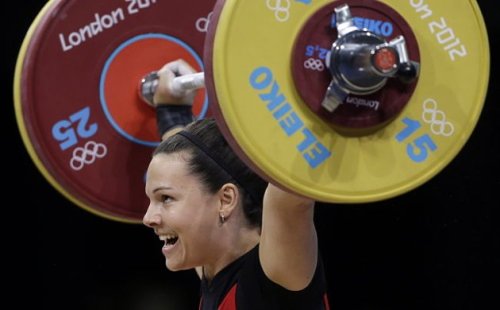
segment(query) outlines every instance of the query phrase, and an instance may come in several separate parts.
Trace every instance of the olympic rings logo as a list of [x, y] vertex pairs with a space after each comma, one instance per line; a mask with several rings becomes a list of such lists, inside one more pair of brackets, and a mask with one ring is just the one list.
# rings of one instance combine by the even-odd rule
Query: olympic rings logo
[[206, 16], [208, 17], [202, 17], [196, 20], [195, 26], [198, 32], [207, 32], [210, 21], [213, 14], [213, 12], [211, 12]]
[[433, 99], [427, 99], [423, 104], [422, 120], [427, 123], [431, 125], [431, 130], [435, 135], [451, 136], [454, 132], [454, 127], [452, 123], [446, 121], [446, 114], [442, 111], [437, 109], [437, 102]]
[[289, 10], [291, 5], [290, 0], [267, 0], [266, 4], [268, 9], [269, 9], [274, 12], [275, 17], [277, 21], [282, 22], [284, 22], [288, 20], [290, 15], [290, 11]]
[[322, 61], [318, 59], [310, 58], [308, 58], [304, 63], [304, 67], [307, 69], [309, 69], [317, 71], [322, 71], [324, 70], [324, 66]]
[[73, 150], [73, 156], [70, 161], [70, 165], [72, 169], [77, 171], [82, 170], [85, 165], [89, 165], [95, 162], [96, 158], [103, 158], [107, 153], [107, 149], [105, 145], [100, 143], [97, 143], [93, 141], [89, 141], [82, 147], [78, 147]]

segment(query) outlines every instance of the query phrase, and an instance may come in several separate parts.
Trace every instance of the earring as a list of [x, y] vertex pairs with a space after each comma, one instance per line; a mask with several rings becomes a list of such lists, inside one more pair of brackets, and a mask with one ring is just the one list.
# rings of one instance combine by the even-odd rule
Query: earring
[[222, 225], [225, 221], [225, 217], [223, 212], [221, 211], [219, 214], [220, 222]]

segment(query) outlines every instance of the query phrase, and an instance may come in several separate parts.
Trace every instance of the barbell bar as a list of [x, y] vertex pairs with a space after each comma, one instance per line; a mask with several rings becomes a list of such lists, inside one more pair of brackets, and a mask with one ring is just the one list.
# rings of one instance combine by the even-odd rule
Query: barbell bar
[[[142, 191], [146, 168], [153, 147], [158, 144], [153, 109], [141, 102], [136, 83], [148, 73], [175, 59], [182, 58], [203, 75], [205, 87], [199, 90], [192, 110], [198, 118], [215, 117], [228, 141], [244, 161], [264, 177], [287, 188], [320, 201], [335, 203], [366, 203], [395, 197], [416, 188], [441, 171], [458, 153], [472, 132], [482, 110], [489, 77], [489, 47], [484, 22], [476, 2], [471, 0], [420, 1], [337, 1], [317, 0], [276, 1], [226, 0], [211, 1], [179, 0], [174, 1], [134, 0], [85, 1], [53, 0], [47, 3], [30, 28], [19, 54], [14, 83], [16, 115], [22, 138], [32, 159], [45, 178], [69, 200], [95, 214], [120, 221], [140, 222], [148, 202]], [[359, 76], [338, 66], [339, 59], [365, 61], [375, 58], [332, 52], [332, 42], [367, 39], [365, 35], [353, 36], [364, 29], [381, 38], [378, 63], [354, 67], [381, 71], [384, 75]], [[336, 94], [343, 101], [331, 112], [322, 104], [333, 79], [343, 88]], [[351, 16], [346, 28], [354, 31], [339, 30], [336, 12], [347, 7]], [[401, 36], [407, 49], [402, 54], [398, 40]], [[395, 71], [393, 64], [404, 64], [401, 70]]]

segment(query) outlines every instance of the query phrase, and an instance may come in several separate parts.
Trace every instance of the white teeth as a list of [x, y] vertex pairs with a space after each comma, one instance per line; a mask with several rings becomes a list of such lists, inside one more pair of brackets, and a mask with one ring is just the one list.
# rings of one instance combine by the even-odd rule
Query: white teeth
[[170, 239], [174, 239], [177, 238], [177, 235], [173, 234], [169, 234], [165, 235], [160, 235], [159, 238], [161, 241], [165, 241]]

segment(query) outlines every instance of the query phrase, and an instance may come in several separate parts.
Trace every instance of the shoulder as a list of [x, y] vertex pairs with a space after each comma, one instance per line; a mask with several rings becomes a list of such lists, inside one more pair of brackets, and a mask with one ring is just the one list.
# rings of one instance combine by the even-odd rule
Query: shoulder
[[238, 309], [246, 309], [246, 304], [253, 309], [328, 309], [326, 302], [327, 286], [323, 266], [320, 258], [318, 262], [313, 279], [307, 287], [299, 291], [291, 291], [275, 283], [266, 276], [259, 261], [258, 246], [246, 254], [245, 262], [240, 271], [238, 279], [238, 284], [235, 299]]

